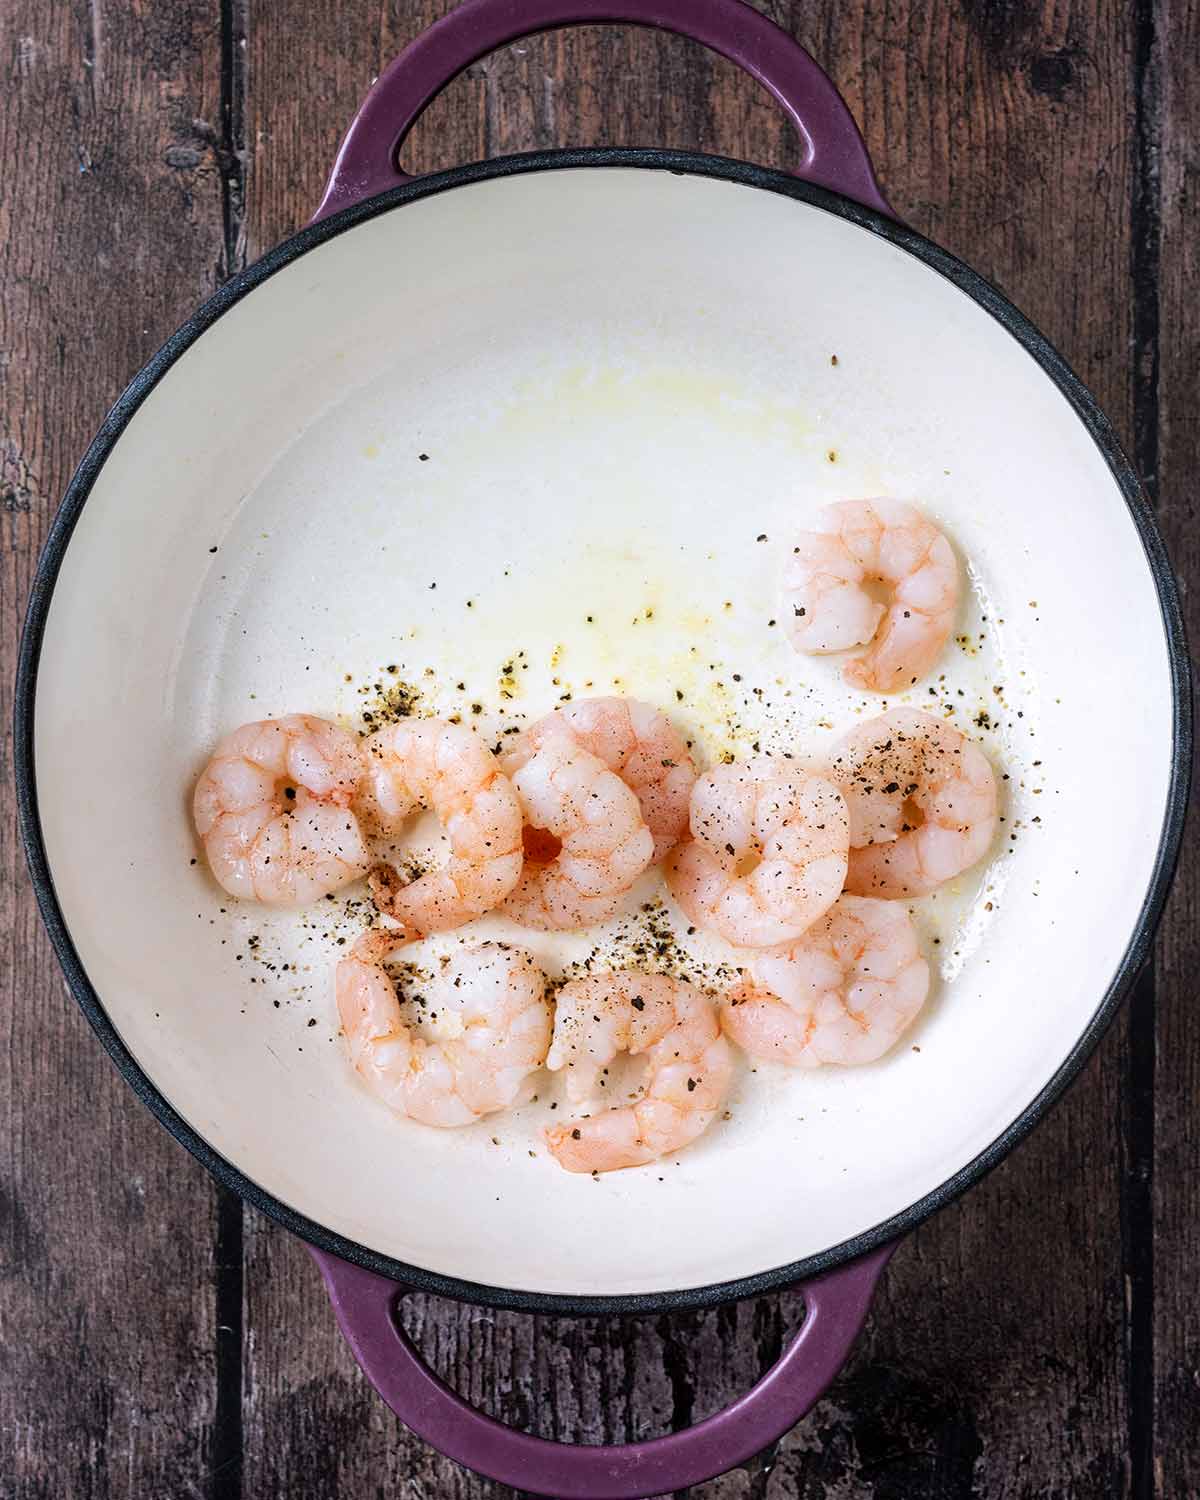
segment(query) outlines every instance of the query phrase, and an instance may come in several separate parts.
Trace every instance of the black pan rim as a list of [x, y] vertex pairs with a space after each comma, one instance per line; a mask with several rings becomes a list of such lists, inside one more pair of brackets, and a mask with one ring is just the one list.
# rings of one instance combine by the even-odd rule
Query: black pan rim
[[[956, 257], [890, 217], [783, 172], [728, 159], [675, 150], [602, 148], [535, 152], [455, 168], [404, 184], [301, 230], [226, 283], [164, 343], [112, 407], [72, 479], [48, 533], [31, 590], [18, 664], [14, 708], [15, 762], [19, 825], [40, 911], [71, 991], [120, 1073], [159, 1121], [226, 1187], [310, 1244], [413, 1289], [498, 1308], [559, 1315], [632, 1314], [704, 1308], [780, 1290], [854, 1259], [905, 1234], [974, 1185], [1012, 1151], [1054, 1104], [1097, 1046], [1147, 957], [1179, 855], [1189, 793], [1193, 741], [1191, 671], [1177, 588], [1148, 498], [1096, 400], [1050, 343], [999, 291]], [[38, 663], [53, 590], [71, 535], [97, 476], [137, 409], [180, 356], [221, 316], [268, 278], [323, 242], [383, 213], [455, 188], [514, 175], [572, 168], [633, 168], [720, 179], [799, 200], [850, 221], [923, 261], [988, 312], [1025, 348], [1070, 404], [1104, 457], [1135, 522], [1158, 595], [1172, 681], [1173, 735], [1170, 785], [1154, 870], [1122, 961], [1086, 1028], [1045, 1087], [986, 1149], [921, 1200], [872, 1228], [813, 1256], [745, 1277], [695, 1288], [604, 1296], [567, 1295], [484, 1285], [405, 1264], [325, 1229], [264, 1190], [218, 1153], [176, 1112], [123, 1044], [76, 952], [55, 892], [41, 831], [34, 762], [34, 718]]]

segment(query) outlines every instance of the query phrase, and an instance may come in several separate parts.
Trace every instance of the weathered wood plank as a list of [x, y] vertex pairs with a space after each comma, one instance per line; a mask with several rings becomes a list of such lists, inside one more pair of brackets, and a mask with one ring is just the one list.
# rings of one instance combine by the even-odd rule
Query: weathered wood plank
[[[1159, 981], [1155, 1046], [1155, 1162], [1154, 1475], [1157, 1495], [1166, 1500], [1200, 1493], [1200, 1311], [1194, 1292], [1200, 1256], [1200, 1031], [1196, 1024], [1196, 976], [1200, 966], [1200, 869], [1193, 821], [1159, 946]], [[1200, 416], [1195, 397], [1200, 387], [1200, 330], [1196, 308], [1200, 261], [1196, 232], [1200, 216], [1200, 103], [1193, 64], [1200, 53], [1200, 5], [1194, 0], [1160, 0], [1153, 8], [1151, 72], [1158, 116], [1150, 122], [1158, 156], [1162, 233], [1159, 247], [1157, 496], [1168, 546], [1183, 589], [1184, 610], [1194, 653], [1200, 641], [1200, 535], [1198, 531], [1197, 477], [1200, 473]]]
[[[995, 1496], [1120, 1494], [1127, 1486], [1121, 1183], [1117, 1143], [1125, 1043], [1121, 1022], [1062, 1107], [1003, 1170], [916, 1235], [897, 1257], [867, 1338], [826, 1402], [786, 1442], [766, 1485], [738, 1474], [704, 1488], [704, 1495]], [[1000, 282], [1066, 352], [1127, 435], [1132, 429], [1130, 258], [1132, 21], [1119, 3], [944, 7], [777, 3], [763, 7], [810, 45], [848, 95], [898, 210]], [[797, 1313], [794, 1297], [703, 1315], [617, 1323], [558, 1323], [414, 1298], [409, 1323], [434, 1366], [487, 1410], [550, 1436], [592, 1441], [650, 1435], [715, 1409], [747, 1386]], [[636, 31], [591, 28], [525, 42], [481, 63], [450, 88], [414, 133], [405, 158], [414, 171], [542, 144], [667, 142], [786, 165], [790, 135], [756, 86], [684, 43]], [[408, 1493], [467, 1497], [496, 1493], [414, 1442], [369, 1395], [338, 1342], [303, 1250], [258, 1222], [248, 1236], [247, 1481], [249, 1493]], [[404, 40], [446, 7], [435, 0], [374, 10], [305, 10], [306, 27], [286, 8], [252, 35], [250, 250], [258, 253], [312, 211], [334, 145], [368, 80]], [[319, 82], [320, 111], [295, 104], [311, 90], [314, 56], [334, 59]], [[531, 1392], [551, 1374], [555, 1400], [538, 1411]], [[735, 1353], [722, 1355], [718, 1334], [737, 1330]]]
[[11, 815], [11, 689], [21, 618], [33, 565], [58, 499], [104, 412], [128, 378], [215, 281], [221, 253], [221, 209], [212, 152], [219, 86], [216, 3], [171, 0], [120, 8], [79, 3], [50, 6], [17, 0], [0, 9], [0, 411], [0, 780], [5, 804], [0, 829], [0, 1316], [4, 1349], [0, 1397], [0, 1488], [6, 1496], [180, 1497], [202, 1493], [213, 1404], [212, 1189], [205, 1173], [156, 1125], [120, 1080], [67, 993], [38, 921]]

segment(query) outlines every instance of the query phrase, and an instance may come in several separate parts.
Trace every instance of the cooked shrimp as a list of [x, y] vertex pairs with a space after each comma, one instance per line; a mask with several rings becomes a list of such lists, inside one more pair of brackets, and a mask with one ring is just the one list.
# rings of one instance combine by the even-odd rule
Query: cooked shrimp
[[446, 864], [406, 884], [386, 865], [373, 872], [371, 886], [378, 907], [420, 934], [455, 927], [498, 906], [518, 882], [522, 865], [522, 816], [516, 793], [491, 751], [470, 728], [437, 718], [405, 720], [378, 731], [363, 743], [368, 782], [359, 802], [372, 824], [395, 832], [419, 805], [432, 808], [442, 821], [452, 851]]
[[633, 791], [599, 759], [564, 739], [551, 738], [516, 772], [513, 781], [526, 821], [525, 839], [526, 863], [519, 883], [501, 909], [516, 922], [543, 930], [579, 929], [607, 919], [617, 910], [623, 897], [652, 859], [654, 843]]
[[843, 895], [817, 923], [788, 948], [757, 956], [751, 965], [752, 981], [733, 991], [721, 1015], [725, 1034], [753, 1056], [809, 1069], [828, 1064], [854, 1065], [873, 1062], [889, 1050], [918, 1014], [926, 999], [930, 981], [929, 966], [921, 955], [915, 929], [906, 908], [894, 902]]
[[552, 1070], [566, 1068], [568, 1099], [578, 1107], [600, 1096], [604, 1071], [619, 1051], [646, 1056], [647, 1066], [640, 1095], [635, 1101], [587, 1114], [546, 1131], [547, 1147], [563, 1167], [573, 1172], [601, 1172], [645, 1164], [687, 1146], [705, 1131], [722, 1105], [732, 1076], [732, 1052], [721, 1035], [716, 1009], [708, 997], [689, 983], [661, 976], [625, 971], [570, 980], [558, 993], [553, 1040], [546, 1065]]
[[549, 738], [562, 736], [598, 758], [633, 790], [639, 801], [643, 817], [654, 838], [654, 862], [661, 860], [685, 833], [688, 817], [688, 800], [698, 772], [684, 740], [665, 714], [648, 704], [619, 696], [578, 700], [545, 716], [522, 733], [502, 758], [503, 769], [513, 777]]
[[696, 782], [689, 805], [692, 840], [678, 847], [667, 863], [667, 881], [672, 894], [691, 922], [714, 931], [737, 947], [770, 947], [795, 939], [828, 908], [841, 892], [846, 873], [849, 830], [847, 810], [840, 792], [828, 781], [797, 769], [792, 763], [761, 756], [745, 762], [719, 766]]
[[829, 774], [842, 790], [849, 810], [851, 852], [845, 890], [853, 894], [908, 899], [927, 894], [975, 864], [988, 851], [997, 829], [998, 793], [992, 767], [980, 748], [945, 721], [913, 709], [898, 708], [853, 729], [837, 743]]
[[[784, 573], [784, 612], [792, 645], [804, 653], [832, 653], [867, 644], [868, 650], [843, 668], [843, 677], [854, 686], [888, 694], [910, 686], [932, 668], [952, 630], [959, 597], [959, 568], [953, 551], [943, 534], [913, 506], [896, 500], [878, 499], [871, 501], [843, 501], [822, 509], [817, 530], [802, 532]], [[874, 581], [885, 585], [891, 595], [886, 606], [875, 601], [865, 585]]]
[[336, 969], [336, 1001], [352, 1064], [372, 1092], [393, 1110], [428, 1125], [448, 1127], [471, 1123], [482, 1116], [511, 1106], [521, 1098], [528, 1076], [544, 1063], [551, 1036], [551, 1013], [545, 994], [545, 978], [529, 953], [506, 944], [488, 943], [461, 949], [446, 960], [424, 993], [424, 1012], [441, 1037], [430, 1042], [405, 1023], [395, 987], [382, 961], [390, 950], [409, 939], [409, 933], [373, 929], [362, 936]]
[[304, 714], [245, 724], [224, 738], [201, 774], [193, 795], [193, 819], [212, 873], [222, 887], [232, 895], [276, 906], [299, 906], [315, 901], [366, 874], [370, 859], [352, 805], [364, 768], [356, 738], [330, 722]]

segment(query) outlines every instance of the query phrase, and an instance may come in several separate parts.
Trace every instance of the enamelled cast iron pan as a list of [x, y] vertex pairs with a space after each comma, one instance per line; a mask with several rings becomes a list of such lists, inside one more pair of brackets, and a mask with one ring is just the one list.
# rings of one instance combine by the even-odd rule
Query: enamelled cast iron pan
[[[1097, 405], [1051, 346], [975, 272], [898, 222], [883, 199], [853, 120], [828, 79], [796, 42], [739, 0], [470, 0], [415, 40], [375, 83], [346, 137], [315, 220], [221, 289], [167, 342], [119, 399], [73, 479], [41, 559], [24, 636], [17, 696], [17, 770], [24, 839], [43, 915], [75, 996], [118, 1067], [148, 1107], [221, 1181], [310, 1243], [358, 1361], [401, 1420], [452, 1458], [513, 1487], [565, 1497], [628, 1497], [685, 1489], [758, 1453], [807, 1412], [847, 1357], [894, 1241], [996, 1164], [1046, 1111], [1090, 1054], [1149, 949], [1179, 845], [1191, 752], [1188, 668], [1174, 584], [1145, 496]], [[232, 958], [246, 916], [226, 910], [195, 856], [186, 791], [220, 733], [271, 712], [353, 712], [340, 684], [405, 639], [446, 673], [528, 643], [531, 662], [594, 591], [618, 612], [653, 582], [677, 637], [630, 636], [619, 650], [630, 693], [666, 702], [663, 664], [712, 590], [731, 602], [713, 644], [772, 683], [795, 680], [798, 661], [761, 620], [776, 566], [754, 533], [786, 537], [811, 501], [879, 492], [920, 497], [961, 549], [1012, 711], [1001, 748], [1012, 830], [990, 876], [1003, 894], [962, 919], [967, 937], [911, 1047], [880, 1065], [764, 1081], [670, 1168], [577, 1178], [531, 1156], [514, 1123], [494, 1148], [486, 1128], [435, 1132], [388, 1119], [350, 1079], [326, 991], [295, 1007], [256, 1004]], [[775, 1367], [738, 1403], [687, 1431], [622, 1448], [570, 1447], [515, 1433], [471, 1408], [425, 1367], [393, 1316], [406, 1287], [532, 1312], [646, 1313], [711, 1305], [801, 1284], [807, 1321]], [[412, 179], [397, 170], [398, 148], [425, 105], [472, 61], [539, 29], [605, 20], [684, 33], [738, 63], [769, 89], [798, 129], [804, 161], [792, 174], [690, 153], [639, 149], [540, 152]], [[849, 713], [835, 669], [804, 665], [815, 718]], [[83, 738], [104, 798], [81, 796], [74, 751]], [[531, 709], [554, 701], [534, 664]], [[280, 918], [279, 945], [309, 935]]]

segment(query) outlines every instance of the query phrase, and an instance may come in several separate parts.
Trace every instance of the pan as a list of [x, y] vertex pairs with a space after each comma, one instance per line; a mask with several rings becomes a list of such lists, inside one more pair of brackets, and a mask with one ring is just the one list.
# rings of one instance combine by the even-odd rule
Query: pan
[[[1032, 1128], [1084, 1063], [1148, 952], [1180, 842], [1191, 742], [1187, 661], [1174, 584], [1145, 496], [1098, 406], [1047, 341], [972, 269], [902, 225], [887, 207], [850, 114], [812, 58], [740, 0], [470, 0], [419, 37], [376, 81], [345, 138], [314, 221], [222, 288], [158, 352], [113, 408], [70, 485], [39, 563], [19, 665], [16, 766], [24, 840], [43, 916], [71, 987], [96, 1033], [143, 1102], [223, 1183], [310, 1243], [355, 1356], [401, 1420], [455, 1459], [513, 1487], [565, 1497], [624, 1497], [679, 1490], [745, 1460], [798, 1421], [846, 1359], [894, 1241], [977, 1180]], [[1002, 828], [991, 860], [915, 908], [936, 984], [922, 1021], [886, 1061], [864, 1069], [742, 1070], [723, 1120], [679, 1158], [597, 1178], [562, 1173], [540, 1147], [551, 1088], [512, 1114], [453, 1132], [393, 1119], [359, 1087], [341, 1052], [330, 973], [357, 915], [354, 898], [282, 915], [223, 897], [198, 859], [187, 806], [192, 783], [218, 737], [240, 722], [303, 709], [364, 727], [431, 707], [500, 733], [500, 712], [534, 714], [587, 691], [628, 692], [669, 710], [709, 763], [758, 743], [817, 754], [864, 710], [829, 659], [796, 657], [773, 618], [786, 540], [824, 500], [883, 494], [919, 501], [953, 540], [970, 586], [942, 671], [898, 699], [942, 713], [981, 742], [1003, 777]], [[775, 1368], [736, 1405], [685, 1432], [618, 1448], [570, 1447], [512, 1431], [471, 1408], [426, 1368], [395, 1320], [396, 1299], [410, 1288], [538, 1312], [645, 1313], [716, 1304], [799, 1284], [807, 1320]], [[399, 146], [422, 109], [464, 66], [531, 31], [589, 20], [640, 23], [689, 35], [748, 69], [792, 118], [801, 144], [793, 173], [674, 150], [537, 151], [412, 180], [397, 168]], [[672, 913], [648, 876], [610, 942], [632, 944]], [[524, 934], [551, 973], [584, 957], [594, 937]]]

